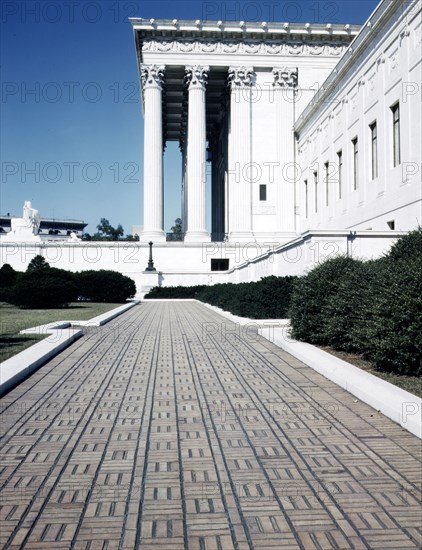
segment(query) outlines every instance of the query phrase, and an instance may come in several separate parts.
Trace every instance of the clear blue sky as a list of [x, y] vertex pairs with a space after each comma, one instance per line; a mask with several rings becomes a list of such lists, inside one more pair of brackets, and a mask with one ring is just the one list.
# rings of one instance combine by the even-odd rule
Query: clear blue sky
[[[107, 217], [113, 225], [121, 223], [128, 234], [133, 224], [142, 224], [142, 172], [143, 128], [135, 50], [129, 17], [266, 20], [301, 22], [363, 23], [377, 5], [377, 0], [329, 1], [308, 0], [244, 1], [130, 1], [42, 0], [32, 1], [2, 0], [1, 5], [1, 89], [0, 116], [1, 194], [0, 214], [21, 215], [23, 200], [31, 200], [43, 217], [84, 219], [89, 225], [87, 230], [93, 233], [100, 218]], [[169, 230], [174, 219], [180, 215], [180, 154], [176, 143], [169, 143], [165, 155], [165, 229]]]

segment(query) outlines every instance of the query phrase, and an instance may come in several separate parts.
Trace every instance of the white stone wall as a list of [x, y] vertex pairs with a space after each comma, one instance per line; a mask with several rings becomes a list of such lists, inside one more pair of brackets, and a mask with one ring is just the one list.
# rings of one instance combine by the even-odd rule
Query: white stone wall
[[[421, 61], [422, 54], [421, 33], [421, 2], [382, 2], [377, 10], [385, 14], [391, 12], [386, 22], [370, 21], [362, 32], [368, 37], [360, 42], [359, 35], [351, 46], [353, 52], [345, 55], [353, 56], [354, 62], [344, 69], [339, 62], [338, 76], [330, 83], [332, 92], [321, 98], [316, 110], [297, 122], [299, 175], [296, 192], [299, 231], [314, 229], [343, 229], [384, 231], [389, 229], [387, 222], [394, 221], [396, 230], [407, 231], [422, 223], [421, 204]], [[401, 164], [393, 167], [393, 118], [391, 107], [399, 101], [400, 109]], [[378, 177], [372, 178], [371, 131], [369, 126], [375, 121], [377, 125]], [[353, 149], [352, 140], [358, 136], [358, 186], [354, 190], [353, 173]], [[342, 195], [339, 198], [339, 172], [337, 152], [343, 152]], [[315, 211], [314, 171], [318, 173], [318, 212]], [[329, 161], [328, 205], [326, 199], [325, 163]], [[305, 179], [308, 183], [308, 217], [306, 213]]]
[[[200, 284], [233, 283], [257, 281], [266, 276], [302, 275], [318, 263], [332, 257], [348, 254], [357, 258], [376, 258], [386, 253], [399, 235], [397, 232], [380, 232], [362, 231], [357, 233], [353, 241], [350, 241], [350, 231], [320, 231], [306, 233], [286, 244], [279, 246], [250, 243], [207, 243], [202, 246], [177, 246], [155, 245], [153, 251], [154, 263], [158, 273], [158, 279], [161, 286], [191, 286]], [[53, 266], [73, 271], [107, 269], [119, 272], [133, 279], [137, 287], [139, 298], [142, 294], [142, 288], [150, 284], [150, 278], [144, 272], [148, 259], [148, 247], [138, 243], [73, 243], [7, 244], [1, 243], [0, 248], [0, 264], [8, 263], [17, 271], [24, 271], [33, 257], [39, 253]], [[212, 259], [230, 258], [230, 271], [213, 272], [210, 267]]]

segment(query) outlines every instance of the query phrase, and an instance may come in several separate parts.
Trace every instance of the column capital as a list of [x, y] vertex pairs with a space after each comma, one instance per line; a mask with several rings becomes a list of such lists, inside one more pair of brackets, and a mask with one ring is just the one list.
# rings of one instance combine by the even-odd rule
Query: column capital
[[279, 88], [288, 89], [297, 88], [298, 82], [298, 72], [297, 68], [281, 67], [274, 67], [272, 71], [273, 77], [274, 79], [273, 86]]
[[165, 66], [152, 64], [154, 65], [141, 64], [141, 81], [143, 89], [150, 88], [158, 88], [162, 89], [164, 84], [165, 74]]
[[209, 66], [192, 65], [194, 66], [185, 66], [185, 82], [188, 86], [188, 90], [194, 89], [198, 89], [205, 90], [208, 80]]
[[251, 86], [253, 84], [254, 80], [255, 73], [252, 67], [238, 66], [230, 66], [228, 72], [228, 79], [229, 85], [232, 89], [240, 87], [242, 88]]

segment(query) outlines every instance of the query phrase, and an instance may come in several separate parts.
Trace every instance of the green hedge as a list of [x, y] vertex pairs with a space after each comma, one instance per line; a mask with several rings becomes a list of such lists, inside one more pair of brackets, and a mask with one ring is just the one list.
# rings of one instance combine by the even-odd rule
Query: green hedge
[[422, 271], [422, 230], [418, 229], [399, 239], [388, 254], [381, 259], [365, 262], [348, 258], [336, 258], [319, 265], [297, 282], [291, 300], [290, 314], [293, 337], [312, 343], [331, 346], [336, 349], [360, 353], [374, 364], [376, 369], [401, 374], [422, 375], [422, 295], [421, 291]]
[[6, 264], [0, 269], [0, 301], [6, 301], [22, 307], [35, 308], [52, 308], [66, 305], [79, 299], [86, 301], [122, 303], [136, 294], [136, 287], [133, 280], [117, 272], [104, 270], [95, 271], [93, 270], [76, 273], [51, 267], [42, 256], [38, 255], [29, 263], [26, 273], [19, 273], [13, 270], [10, 265]]
[[293, 287], [296, 277], [279, 277], [271, 276], [260, 280], [259, 282], [234, 284], [230, 283], [207, 286], [203, 285], [189, 287], [179, 286], [175, 287], [153, 288], [145, 297], [146, 299], [159, 298], [195, 298], [206, 303], [219, 307], [236, 315], [252, 318], [282, 318], [286, 317]]
[[28, 271], [20, 277], [13, 290], [10, 301], [14, 304], [21, 307], [34, 308], [52, 308], [60, 306], [64, 306], [76, 300], [78, 295], [78, 288], [69, 276], [63, 276], [62, 270], [47, 269], [41, 274], [36, 271]]
[[97, 302], [122, 303], [136, 294], [136, 287], [134, 281], [118, 272], [106, 270], [90, 270], [80, 272], [76, 274], [76, 279], [78, 290], [79, 299]]

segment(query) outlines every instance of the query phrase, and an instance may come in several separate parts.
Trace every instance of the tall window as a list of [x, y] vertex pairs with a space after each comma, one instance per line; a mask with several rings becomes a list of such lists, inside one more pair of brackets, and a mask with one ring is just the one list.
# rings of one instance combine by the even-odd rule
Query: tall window
[[308, 218], [308, 180], [306, 180], [304, 181], [305, 193], [305, 217]]
[[338, 161], [338, 196], [340, 200], [342, 196], [342, 181], [343, 161], [343, 157], [342, 150], [341, 150], [337, 153]]
[[266, 201], [267, 199], [267, 191], [266, 184], [260, 184], [259, 189], [259, 197], [260, 201]]
[[358, 139], [357, 137], [352, 140], [353, 150], [353, 174], [354, 189], [355, 191], [358, 187], [358, 171], [359, 167], [358, 162]]
[[370, 125], [371, 137], [371, 161], [372, 159], [371, 169], [372, 181], [378, 177], [378, 164], [377, 141], [377, 123], [375, 122]]
[[325, 177], [325, 203], [327, 207], [329, 204], [329, 162], [326, 162], [324, 165]]
[[399, 103], [398, 103], [391, 108], [393, 115], [393, 161], [394, 167], [398, 166], [401, 162], [400, 139], [400, 112]]
[[319, 211], [318, 210], [318, 174], [315, 170], [314, 175], [314, 183], [315, 201], [315, 212]]

